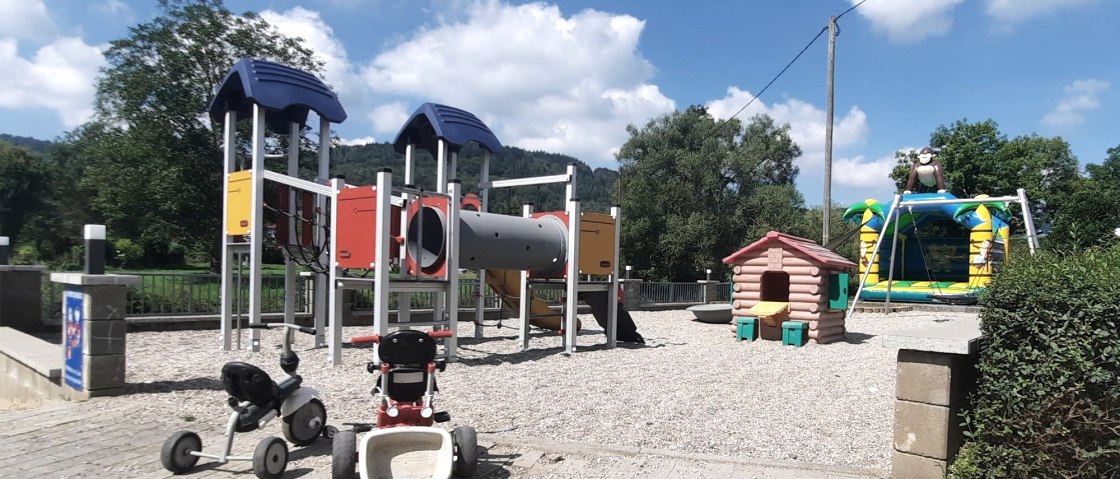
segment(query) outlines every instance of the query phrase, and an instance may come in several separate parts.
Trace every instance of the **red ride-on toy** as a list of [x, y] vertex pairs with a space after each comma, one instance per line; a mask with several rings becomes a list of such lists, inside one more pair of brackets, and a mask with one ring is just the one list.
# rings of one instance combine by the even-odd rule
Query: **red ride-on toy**
[[[377, 343], [380, 366], [371, 361], [366, 367], [370, 373], [381, 372], [373, 392], [378, 404], [376, 424], [353, 424], [353, 430], [338, 431], [333, 440], [332, 475], [333, 479], [352, 479], [356, 468], [361, 479], [417, 478], [446, 479], [450, 477], [471, 477], [477, 468], [477, 442], [475, 429], [462, 425], [450, 432], [434, 426], [435, 422], [450, 421], [448, 412], [434, 412], [433, 397], [436, 390], [435, 372], [445, 370], [446, 362], [436, 362], [436, 339], [451, 337], [451, 331], [435, 331], [399, 330], [383, 336], [376, 335], [353, 337], [350, 342], [355, 345]], [[364, 433], [359, 444], [358, 433]]]

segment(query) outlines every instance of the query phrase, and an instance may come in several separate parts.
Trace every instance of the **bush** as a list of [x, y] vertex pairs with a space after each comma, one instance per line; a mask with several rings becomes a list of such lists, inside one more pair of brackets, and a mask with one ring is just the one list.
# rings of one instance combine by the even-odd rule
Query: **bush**
[[1120, 477], [1120, 295], [1120, 246], [1105, 250], [1089, 250], [1069, 257], [1044, 253], [1031, 257], [1014, 258], [995, 278], [986, 294], [986, 304], [980, 316], [985, 343], [981, 352], [979, 389], [972, 398], [973, 409], [964, 416], [967, 441], [961, 453], [963, 459], [951, 467], [951, 478], [1025, 478]]
[[138, 244], [126, 238], [115, 240], [114, 245], [115, 253], [114, 257], [118, 265], [123, 268], [134, 266], [144, 257], [144, 249]]

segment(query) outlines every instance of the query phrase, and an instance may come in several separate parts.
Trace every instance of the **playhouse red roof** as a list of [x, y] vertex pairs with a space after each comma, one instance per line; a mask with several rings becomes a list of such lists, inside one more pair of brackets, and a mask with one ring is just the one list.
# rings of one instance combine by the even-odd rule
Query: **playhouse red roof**
[[837, 270], [846, 270], [856, 268], [856, 264], [808, 239], [807, 239], [772, 231], [759, 240], [743, 248], [723, 259], [722, 262], [726, 264], [734, 264], [748, 254], [765, 250], [776, 242], [799, 251], [826, 267]]

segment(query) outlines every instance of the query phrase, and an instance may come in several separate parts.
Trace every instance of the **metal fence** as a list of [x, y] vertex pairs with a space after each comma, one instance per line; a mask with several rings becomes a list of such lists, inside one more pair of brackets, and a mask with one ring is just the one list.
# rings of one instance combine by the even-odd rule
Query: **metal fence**
[[[172, 315], [211, 315], [220, 313], [220, 275], [207, 273], [142, 273], [129, 273], [140, 276], [140, 283], [129, 288], [126, 313], [131, 316]], [[645, 282], [639, 284], [639, 300], [641, 304], [672, 303], [676, 304], [701, 303], [708, 301], [731, 301], [730, 283], [718, 284], [715, 297], [705, 298], [705, 284], [692, 282]], [[262, 313], [282, 313], [286, 294], [283, 275], [264, 275], [262, 279]], [[61, 317], [62, 285], [44, 279], [43, 284], [43, 306], [45, 319], [57, 322]], [[310, 313], [312, 304], [312, 277], [298, 276], [293, 293], [297, 312]], [[472, 309], [480, 292], [479, 282], [473, 278], [460, 281], [459, 292], [459, 308]], [[372, 311], [372, 291], [368, 289], [352, 290], [349, 308], [354, 311]], [[541, 289], [533, 295], [551, 304], [561, 302], [566, 291], [555, 289]], [[431, 309], [432, 293], [421, 292], [410, 295], [412, 308]], [[242, 312], [248, 308], [248, 280], [240, 282], [240, 289], [235, 283], [235, 303], [239, 296]], [[484, 288], [485, 308], [501, 308], [501, 298], [488, 286]], [[399, 295], [390, 295], [390, 309], [397, 309]]]
[[662, 283], [644, 282], [639, 285], [639, 295], [641, 303], [704, 303], [704, 283], [698, 283], [676, 282]]
[[[127, 273], [141, 278], [140, 283], [129, 287], [126, 307], [128, 316], [173, 315], [208, 315], [220, 313], [220, 303], [221, 275], [206, 273], [141, 273]], [[283, 312], [285, 298], [287, 294], [283, 275], [263, 275], [261, 287], [262, 292], [261, 303], [262, 312], [267, 313]], [[58, 321], [61, 316], [62, 285], [47, 280], [43, 282], [44, 317]], [[310, 290], [311, 278], [301, 276], [296, 278], [296, 288], [293, 292], [296, 312], [310, 312]], [[249, 287], [247, 279], [237, 284], [235, 279], [235, 303], [240, 301], [242, 311], [248, 308]]]

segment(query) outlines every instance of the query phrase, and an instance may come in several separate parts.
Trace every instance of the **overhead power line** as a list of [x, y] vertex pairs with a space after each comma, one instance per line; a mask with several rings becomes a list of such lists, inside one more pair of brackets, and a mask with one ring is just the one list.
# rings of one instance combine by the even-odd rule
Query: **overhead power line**
[[[823, 34], [829, 30], [829, 26], [825, 26], [796, 54], [794, 58], [787, 63], [769, 82], [742, 107], [726, 120], [734, 119], [752, 104], [794, 64]], [[729, 121], [725, 121], [708, 133], [701, 141], [701, 143], [720, 131]], [[836, 16], [837, 20], [841, 17], [857, 8], [868, 0], [863, 0]]]

